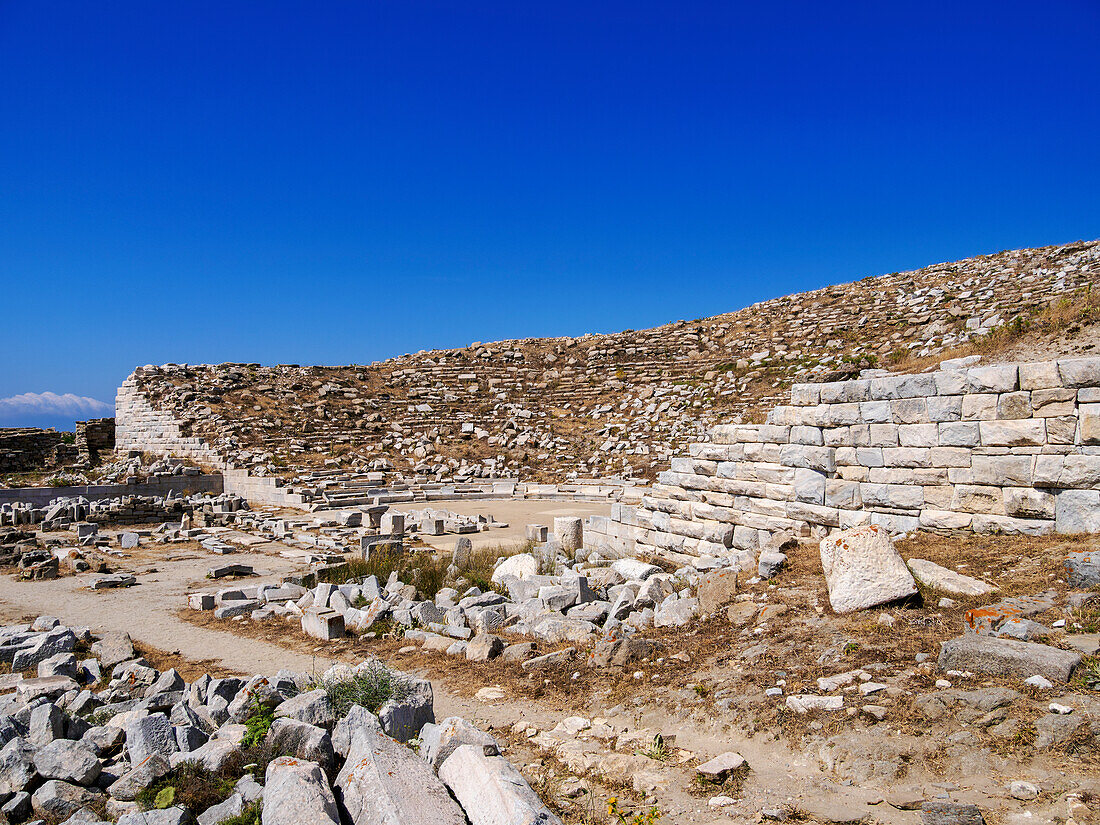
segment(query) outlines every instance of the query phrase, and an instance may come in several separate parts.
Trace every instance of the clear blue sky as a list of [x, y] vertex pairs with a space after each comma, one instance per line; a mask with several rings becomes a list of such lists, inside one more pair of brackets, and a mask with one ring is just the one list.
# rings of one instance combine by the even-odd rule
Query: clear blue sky
[[[354, 363], [479, 340], [639, 328], [736, 309], [762, 298], [985, 252], [1100, 237], [1100, 3], [1080, 2], [609, 3], [371, 2], [67, 2], [0, 0], [0, 397], [49, 392], [113, 401], [114, 389], [136, 364], [170, 362]], [[48, 422], [49, 403], [0, 404], [0, 424]]]

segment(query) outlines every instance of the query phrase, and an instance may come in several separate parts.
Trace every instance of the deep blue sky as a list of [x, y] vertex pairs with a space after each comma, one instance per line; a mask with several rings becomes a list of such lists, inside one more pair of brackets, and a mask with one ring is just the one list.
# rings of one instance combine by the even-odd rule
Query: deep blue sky
[[[113, 400], [114, 388], [136, 364], [169, 362], [349, 363], [480, 340], [638, 328], [732, 310], [766, 297], [984, 252], [1100, 237], [1100, 3], [1080, 2], [611, 3], [347, 2], [65, 2], [0, 0], [0, 397], [48, 391]], [[20, 422], [46, 421], [45, 412], [27, 413]]]

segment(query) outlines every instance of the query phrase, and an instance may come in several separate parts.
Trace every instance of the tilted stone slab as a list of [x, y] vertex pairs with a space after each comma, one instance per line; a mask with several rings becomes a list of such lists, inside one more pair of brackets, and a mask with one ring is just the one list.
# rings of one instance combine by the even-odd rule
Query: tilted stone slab
[[353, 825], [466, 825], [466, 816], [428, 764], [409, 749], [368, 725], [362, 725], [352, 732], [348, 759], [334, 783], [341, 790], [343, 804]]
[[1037, 674], [1055, 682], [1066, 683], [1082, 659], [1081, 653], [1074, 651], [1067, 651], [1037, 643], [969, 634], [944, 642], [937, 662], [941, 669], [967, 671], [996, 675], [1008, 675], [1028, 678]]
[[831, 605], [839, 613], [846, 613], [907, 597], [917, 593], [916, 583], [885, 530], [873, 525], [840, 532], [821, 541], [820, 553]]
[[472, 825], [561, 825], [561, 820], [548, 809], [515, 767], [503, 757], [486, 755], [482, 747], [475, 745], [461, 745], [440, 765], [439, 776], [462, 806]]
[[335, 798], [324, 773], [316, 763], [291, 757], [283, 756], [271, 761], [266, 769], [263, 796], [262, 825], [339, 825], [340, 817]]
[[995, 586], [976, 578], [961, 574], [927, 560], [914, 558], [908, 561], [908, 565], [918, 582], [933, 590], [959, 596], [981, 596], [998, 590]]

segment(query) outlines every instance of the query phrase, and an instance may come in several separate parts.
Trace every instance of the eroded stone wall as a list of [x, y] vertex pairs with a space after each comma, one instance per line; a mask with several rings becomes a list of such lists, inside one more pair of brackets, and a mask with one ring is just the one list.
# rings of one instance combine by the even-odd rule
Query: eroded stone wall
[[763, 425], [717, 425], [710, 430], [710, 441], [690, 445], [688, 456], [674, 459], [640, 506], [617, 505], [610, 520], [591, 520], [585, 534], [609, 552], [648, 552], [673, 557], [757, 552], [776, 532], [789, 531], [801, 537], [872, 523], [897, 531], [940, 529], [1027, 534], [1100, 532], [1100, 357], [1045, 362], [982, 366], [946, 362], [935, 372], [905, 375], [870, 372], [858, 380], [792, 386], [790, 405], [776, 407]]

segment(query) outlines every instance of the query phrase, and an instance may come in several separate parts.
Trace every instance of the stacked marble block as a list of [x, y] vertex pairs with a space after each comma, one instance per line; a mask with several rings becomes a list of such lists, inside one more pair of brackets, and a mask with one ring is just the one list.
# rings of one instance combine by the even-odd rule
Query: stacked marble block
[[132, 374], [122, 383], [116, 395], [115, 440], [117, 450], [138, 450], [156, 455], [188, 458], [213, 467], [224, 468], [225, 462], [212, 447], [200, 438], [183, 435], [179, 422], [170, 413], [155, 409], [141, 391], [136, 380], [136, 375]]
[[1043, 362], [967, 367], [957, 362], [944, 362], [938, 371], [905, 375], [871, 373], [855, 381], [793, 385], [790, 405], [776, 407], [763, 425], [720, 425], [711, 429], [711, 441], [690, 445], [689, 456], [675, 459], [639, 507], [618, 506], [603, 530], [592, 530], [617, 552], [652, 552], [672, 558], [757, 551], [778, 531], [813, 537], [871, 522], [900, 533], [916, 529], [966, 530], [1020, 534], [1100, 532], [1100, 357]]

